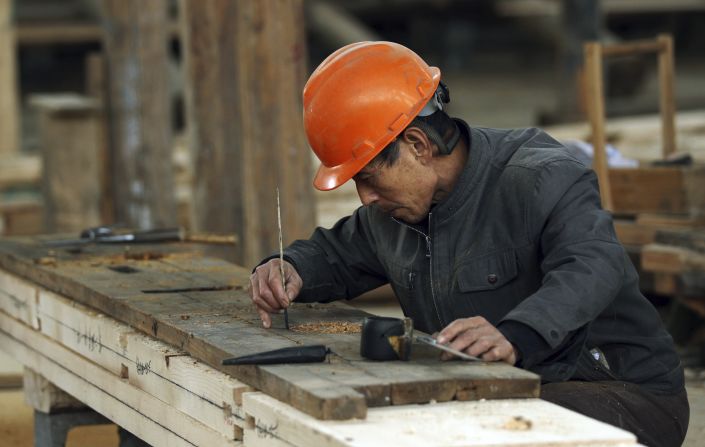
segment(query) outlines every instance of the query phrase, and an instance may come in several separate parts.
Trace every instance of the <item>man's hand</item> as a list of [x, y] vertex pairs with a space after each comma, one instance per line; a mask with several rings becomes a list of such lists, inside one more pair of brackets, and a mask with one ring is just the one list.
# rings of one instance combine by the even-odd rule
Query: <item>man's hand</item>
[[250, 285], [248, 291], [265, 328], [271, 327], [271, 313], [278, 313], [283, 309], [287, 308], [292, 301], [298, 296], [303, 284], [302, 279], [291, 264], [284, 260], [284, 271], [286, 287], [286, 292], [282, 286], [280, 270], [280, 259], [272, 259], [266, 263], [257, 267], [254, 272], [250, 277]]
[[[455, 320], [440, 332], [436, 338], [438, 342], [446, 344], [455, 349], [466, 353], [470, 355], [479, 357], [486, 361], [503, 361], [511, 365], [515, 364], [517, 360], [517, 353], [514, 347], [497, 328], [488, 322], [485, 318], [478, 316]], [[443, 353], [441, 358], [446, 361], [454, 356], [448, 353]]]

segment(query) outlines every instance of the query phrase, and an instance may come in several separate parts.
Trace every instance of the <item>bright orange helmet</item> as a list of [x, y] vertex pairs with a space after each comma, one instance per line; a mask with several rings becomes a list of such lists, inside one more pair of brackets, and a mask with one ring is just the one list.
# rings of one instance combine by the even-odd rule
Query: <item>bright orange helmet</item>
[[440, 81], [440, 69], [428, 66], [416, 53], [401, 45], [390, 42], [357, 42], [341, 48], [326, 58], [311, 75], [303, 90], [303, 107], [304, 125], [309, 144], [321, 162], [314, 179], [314, 186], [320, 190], [330, 190], [336, 188], [350, 179], [356, 174], [408, 126], [434, 95]]

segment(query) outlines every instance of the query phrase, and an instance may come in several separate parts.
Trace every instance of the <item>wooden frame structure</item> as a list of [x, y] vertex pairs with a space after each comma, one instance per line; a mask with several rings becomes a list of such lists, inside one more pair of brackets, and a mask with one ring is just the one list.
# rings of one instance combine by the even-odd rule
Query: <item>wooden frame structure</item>
[[660, 91], [660, 103], [662, 130], [663, 158], [676, 151], [674, 88], [674, 62], [673, 41], [669, 35], [661, 34], [654, 40], [642, 40], [625, 43], [609, 45], [604, 45], [599, 42], [589, 42], [585, 44], [584, 49], [585, 58], [584, 67], [586, 78], [587, 109], [592, 131], [592, 141], [594, 149], [594, 156], [593, 167], [597, 174], [600, 186], [602, 203], [605, 209], [614, 210], [614, 206], [606, 156], [605, 115], [605, 101], [603, 83], [603, 57], [611, 57], [649, 53], [656, 53], [658, 57], [658, 67]]

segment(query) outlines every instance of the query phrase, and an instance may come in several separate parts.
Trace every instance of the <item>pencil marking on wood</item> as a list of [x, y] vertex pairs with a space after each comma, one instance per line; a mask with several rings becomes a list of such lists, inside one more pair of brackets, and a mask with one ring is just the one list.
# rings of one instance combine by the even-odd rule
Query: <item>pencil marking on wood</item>
[[136, 361], [137, 374], [140, 375], [145, 375], [150, 373], [151, 371], [151, 360], [150, 360], [146, 362], [140, 362], [139, 358], [137, 358]]

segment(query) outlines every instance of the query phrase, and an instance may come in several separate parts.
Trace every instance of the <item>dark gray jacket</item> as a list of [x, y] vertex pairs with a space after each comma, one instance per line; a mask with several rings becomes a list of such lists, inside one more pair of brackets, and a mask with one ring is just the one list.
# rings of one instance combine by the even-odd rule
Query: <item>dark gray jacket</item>
[[637, 273], [615, 235], [611, 215], [601, 209], [596, 174], [566, 153], [562, 145], [538, 129], [503, 130], [463, 126], [470, 146], [468, 162], [451, 194], [441, 203], [433, 207], [425, 223], [413, 226], [395, 220], [373, 207], [362, 207], [330, 229], [317, 228], [310, 240], [294, 242], [284, 253], [302, 277], [304, 287], [297, 301], [329, 301], [354, 297], [389, 281], [405, 314], [413, 319], [416, 328], [432, 334], [456, 319], [480, 315], [499, 328], [520, 351], [520, 366], [541, 374], [544, 381], [618, 379], [641, 384], [654, 391], [673, 392], [683, 388], [683, 372], [670, 337], [652, 305], [639, 293]]

